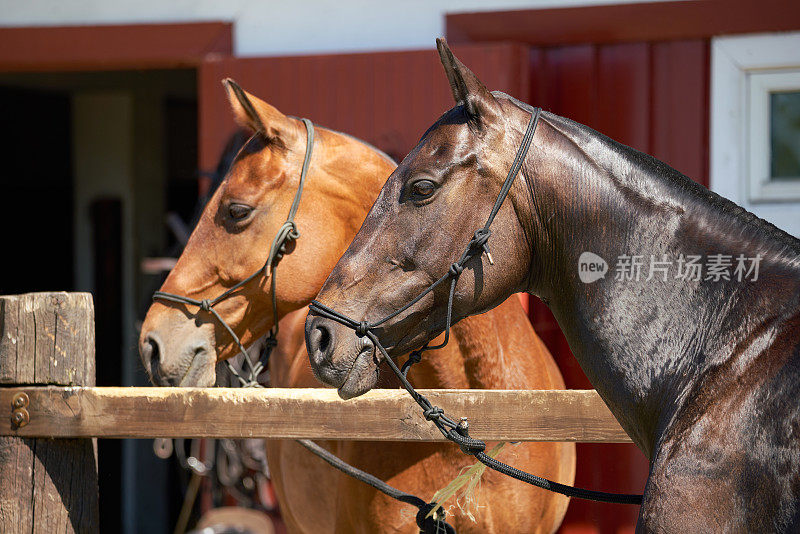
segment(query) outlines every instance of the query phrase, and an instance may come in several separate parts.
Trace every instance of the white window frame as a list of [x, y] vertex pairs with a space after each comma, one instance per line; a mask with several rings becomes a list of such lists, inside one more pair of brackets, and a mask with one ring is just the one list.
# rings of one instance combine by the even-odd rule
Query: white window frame
[[711, 104], [710, 181], [711, 189], [740, 204], [776, 204], [800, 201], [800, 183], [769, 181], [769, 91], [799, 88], [794, 81], [794, 73], [800, 73], [800, 32], [724, 37], [712, 40], [711, 61]]
[[749, 112], [747, 132], [748, 180], [748, 195], [751, 202], [785, 201], [800, 200], [800, 180], [772, 180], [770, 173], [771, 154], [770, 137], [771, 128], [770, 95], [775, 92], [800, 90], [800, 68], [794, 70], [758, 72], [749, 72], [747, 76], [748, 94], [747, 103]]

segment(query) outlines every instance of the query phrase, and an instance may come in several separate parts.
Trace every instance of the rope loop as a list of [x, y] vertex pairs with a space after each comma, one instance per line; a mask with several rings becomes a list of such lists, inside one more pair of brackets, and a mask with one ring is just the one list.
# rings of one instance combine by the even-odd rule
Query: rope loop
[[294, 221], [292, 220], [286, 220], [279, 229], [276, 235], [275, 242], [275, 252], [273, 261], [268, 263], [274, 263], [280, 260], [286, 253], [287, 247], [290, 242], [297, 240], [300, 236], [300, 234]]
[[292, 241], [299, 239], [300, 235], [296, 225], [294, 221], [286, 221], [282, 226], [278, 232], [282, 237], [282, 245], [286, 246], [285, 245]]
[[208, 312], [212, 311], [211, 310], [212, 305], [210, 300], [208, 299], [202, 299], [199, 304], [199, 308], [203, 311]]
[[365, 337], [369, 329], [369, 325], [366, 321], [362, 321], [356, 324], [355, 331], [356, 335], [360, 338]]
[[297, 240], [300, 236], [299, 231], [294, 221], [287, 221], [286, 226], [288, 226], [288, 232], [286, 235], [286, 241], [292, 241]]
[[456, 262], [451, 265], [449, 270], [449, 274], [454, 277], [458, 277], [463, 272], [464, 268], [459, 262]]
[[485, 451], [486, 445], [483, 441], [472, 438], [464, 431], [459, 432], [459, 429], [450, 429], [447, 434], [447, 438], [457, 444], [461, 449], [465, 453], [473, 456]]
[[424, 347], [410, 353], [408, 359], [404, 363], [401, 369], [402, 374], [406, 377], [412, 365], [414, 365], [420, 362], [422, 358], [422, 352], [424, 351]]

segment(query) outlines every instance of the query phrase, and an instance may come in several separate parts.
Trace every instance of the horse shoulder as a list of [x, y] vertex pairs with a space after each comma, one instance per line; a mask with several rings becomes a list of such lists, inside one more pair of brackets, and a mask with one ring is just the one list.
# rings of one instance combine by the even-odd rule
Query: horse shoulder
[[770, 345], [759, 352], [740, 373], [718, 377], [703, 384], [704, 391], [683, 407], [658, 447], [653, 459], [640, 515], [641, 531], [662, 531], [670, 525], [681, 524], [687, 531], [710, 532], [800, 532], [800, 403], [800, 342], [797, 337], [798, 314], [777, 325]]

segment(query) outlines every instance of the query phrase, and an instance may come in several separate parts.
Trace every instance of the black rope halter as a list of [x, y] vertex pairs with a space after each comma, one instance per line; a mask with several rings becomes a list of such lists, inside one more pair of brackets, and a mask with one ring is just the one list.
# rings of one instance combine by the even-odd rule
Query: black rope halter
[[[307, 144], [298, 187], [286, 221], [278, 230], [272, 242], [269, 254], [264, 266], [214, 299], [196, 299], [160, 291], [153, 293], [153, 299], [197, 306], [201, 312], [209, 313], [224, 327], [236, 344], [244, 358], [244, 364], [250, 368], [246, 380], [231, 363], [229, 359], [224, 360], [231, 374], [236, 377], [242, 387], [263, 387], [257, 380], [259, 374], [265, 370], [272, 351], [277, 344], [278, 326], [278, 315], [276, 289], [276, 266], [285, 253], [288, 243], [301, 237], [293, 218], [299, 207], [303, 189], [313, 151], [315, 129], [312, 122], [307, 119], [300, 119], [305, 125], [307, 132]], [[265, 346], [260, 359], [254, 365], [245, 348], [234, 331], [215, 309], [215, 305], [229, 297], [236, 291], [263, 273], [270, 279], [272, 298], [273, 325], [265, 340]], [[419, 497], [399, 490], [373, 476], [349, 464], [310, 440], [298, 439], [298, 443], [333, 467], [397, 500], [417, 507], [418, 511], [414, 519], [422, 534], [455, 534], [455, 529], [445, 521], [445, 511], [439, 508], [432, 517], [428, 517], [430, 511], [436, 508], [435, 503], [428, 503]]]
[[[279, 331], [275, 272], [278, 263], [286, 252], [288, 243], [299, 238], [300, 234], [294, 221], [300, 202], [313, 151], [315, 131], [312, 121], [305, 119], [299, 119], [304, 123], [307, 133], [306, 150], [297, 190], [286, 220], [277, 232], [272, 242], [267, 259], [262, 267], [215, 298], [200, 300], [156, 290], [152, 299], [197, 306], [201, 312], [210, 313], [225, 329], [234, 341], [244, 358], [243, 369], [246, 365], [249, 369], [248, 378], [242, 377], [238, 370], [226, 358], [225, 363], [231, 373], [239, 382], [242, 387], [259, 387], [258, 377], [265, 369], [272, 351], [277, 344], [277, 336]], [[229, 297], [242, 287], [262, 274], [270, 280], [273, 324], [265, 340], [265, 347], [259, 360], [254, 364], [239, 338], [234, 331], [215, 309], [216, 305]]]
[[[620, 504], [641, 504], [642, 495], [608, 493], [583, 489], [561, 484], [524, 472], [495, 459], [485, 453], [486, 443], [469, 436], [467, 420], [456, 422], [416, 390], [407, 379], [408, 369], [419, 360], [425, 351], [442, 348], [448, 343], [452, 319], [452, 312], [455, 289], [459, 278], [469, 260], [486, 252], [489, 262], [493, 264], [488, 242], [491, 235], [490, 227], [508, 194], [514, 181], [522, 166], [529, 150], [541, 113], [541, 108], [534, 108], [522, 141], [496, 200], [484, 226], [476, 231], [458, 260], [452, 264], [446, 273], [405, 305], [379, 320], [371, 322], [354, 320], [314, 300], [310, 305], [310, 311], [320, 316], [337, 322], [354, 330], [357, 336], [369, 338], [407, 391], [422, 409], [425, 418], [433, 423], [447, 439], [458, 445], [464, 453], [474, 456], [488, 467], [526, 483], [571, 497]], [[427, 344], [412, 353], [400, 370], [380, 342], [373, 329], [383, 324], [407, 310], [448, 280], [450, 281], [445, 328], [445, 338], [441, 344], [434, 346]]]

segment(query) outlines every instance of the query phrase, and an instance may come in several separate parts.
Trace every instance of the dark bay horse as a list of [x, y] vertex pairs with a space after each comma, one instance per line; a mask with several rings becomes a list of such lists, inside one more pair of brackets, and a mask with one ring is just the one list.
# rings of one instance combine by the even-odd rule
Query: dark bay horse
[[[213, 298], [263, 266], [273, 237], [283, 223], [297, 190], [307, 139], [304, 125], [228, 82], [227, 87], [237, 123], [255, 133], [234, 161], [228, 175], [207, 206], [181, 257], [161, 290], [198, 299]], [[377, 150], [352, 137], [317, 126], [310, 165], [295, 220], [300, 234], [274, 269], [280, 325], [278, 344], [270, 359], [270, 381], [275, 387], [320, 387], [311, 372], [304, 342], [305, 306], [311, 301], [358, 229], [395, 163]], [[517, 299], [513, 297], [488, 314], [460, 323], [453, 333], [456, 341], [410, 374], [420, 387], [469, 388], [561, 388], [564, 383], [549, 353], [533, 331]], [[267, 456], [283, 514], [291, 532], [416, 532], [413, 507], [391, 500], [368, 486], [340, 474], [294, 441], [267, 441]], [[229, 334], [208, 314], [192, 306], [160, 300], [149, 309], [140, 337], [140, 355], [156, 385], [211, 386], [215, 381], [215, 364], [238, 352]], [[470, 462], [450, 444], [332, 442], [323, 444], [346, 461], [402, 489], [428, 499]], [[478, 495], [477, 524], [460, 514], [447, 518], [461, 532], [553, 532], [562, 520], [568, 500], [493, 474], [486, 474]], [[272, 326], [270, 280], [261, 274], [215, 308], [247, 346], [264, 335]], [[574, 479], [574, 444], [530, 443], [507, 447], [500, 455], [565, 483]], [[384, 380], [381, 385], [396, 387], [394, 382]]]
[[[530, 149], [507, 197], [493, 222], [489, 239], [494, 265], [486, 254], [472, 254], [456, 283], [453, 308], [454, 321], [491, 309], [513, 293], [526, 290], [543, 298], [553, 311], [584, 371], [629, 435], [651, 461], [638, 528], [647, 532], [799, 532], [800, 524], [800, 241], [659, 162], [570, 120], [541, 111]], [[316, 300], [356, 321], [376, 322], [404, 306], [445, 273], [486, 219], [536, 110], [501, 93], [490, 93], [440, 40], [438, 49], [457, 104], [434, 124], [388, 180], [358, 234], [329, 277]], [[306, 322], [306, 336], [314, 372], [332, 386], [347, 389], [351, 383], [371, 382], [381, 354], [366, 349], [364, 340], [338, 321], [312, 312]], [[448, 305], [447, 284], [443, 284], [408, 309], [371, 330], [391, 356], [416, 349], [444, 330]]]

